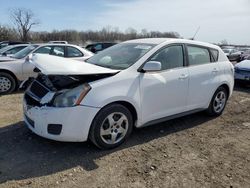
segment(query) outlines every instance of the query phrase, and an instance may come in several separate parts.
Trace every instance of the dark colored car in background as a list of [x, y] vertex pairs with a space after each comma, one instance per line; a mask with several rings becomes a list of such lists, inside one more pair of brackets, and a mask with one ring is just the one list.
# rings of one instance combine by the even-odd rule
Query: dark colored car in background
[[250, 60], [244, 60], [239, 63], [235, 64], [235, 72], [234, 76], [236, 81], [241, 83], [250, 84]]
[[250, 60], [250, 49], [247, 49], [246, 51], [245, 49], [242, 55], [242, 60]]
[[93, 43], [86, 46], [85, 48], [90, 51], [94, 53], [98, 53], [98, 52], [110, 47], [118, 43], [108, 42], [101, 42], [99, 43]]
[[229, 49], [222, 49], [227, 56], [230, 61], [233, 61], [240, 62], [242, 58], [242, 54], [243, 52], [236, 49], [231, 48]]

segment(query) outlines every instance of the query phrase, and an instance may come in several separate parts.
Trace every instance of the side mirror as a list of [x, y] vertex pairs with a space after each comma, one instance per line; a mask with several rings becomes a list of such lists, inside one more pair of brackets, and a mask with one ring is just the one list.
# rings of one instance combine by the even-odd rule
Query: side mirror
[[143, 72], [146, 72], [159, 71], [161, 70], [161, 62], [155, 61], [149, 61], [145, 63], [142, 69]]
[[29, 62], [32, 58], [32, 54], [29, 54], [25, 59], [26, 62]]
[[5, 52], [1, 55], [3, 56], [7, 56], [7, 53]]

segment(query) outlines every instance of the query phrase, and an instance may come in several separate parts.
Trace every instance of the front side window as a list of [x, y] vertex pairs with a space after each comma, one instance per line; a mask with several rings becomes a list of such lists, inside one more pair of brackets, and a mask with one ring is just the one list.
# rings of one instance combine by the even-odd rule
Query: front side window
[[151, 61], [156, 61], [161, 62], [162, 70], [173, 69], [173, 68], [182, 67], [184, 66], [183, 50], [182, 46], [178, 45], [174, 46], [171, 46], [164, 49], [155, 54], [150, 60]]
[[67, 49], [67, 57], [82, 57], [83, 55], [83, 53], [79, 50], [76, 48], [68, 46]]
[[45, 54], [50, 54], [52, 47], [50, 46], [46, 46], [42, 47], [36, 50], [34, 53]]
[[210, 58], [210, 54], [208, 50], [208, 49], [200, 47], [191, 46], [187, 46], [188, 56], [189, 64], [190, 66], [194, 65], [198, 65], [210, 63], [211, 62]]
[[120, 43], [96, 54], [86, 61], [87, 63], [94, 64], [99, 66], [108, 68], [112, 69], [121, 70], [125, 69], [129, 67], [135, 63], [143, 56], [155, 46], [155, 44], [134, 43]]

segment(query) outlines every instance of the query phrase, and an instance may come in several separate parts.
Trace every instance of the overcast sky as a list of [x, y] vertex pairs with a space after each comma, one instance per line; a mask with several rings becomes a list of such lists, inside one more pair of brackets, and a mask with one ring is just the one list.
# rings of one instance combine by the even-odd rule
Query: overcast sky
[[219, 42], [225, 39], [230, 43], [241, 44], [250, 44], [250, 0], [161, 0], [73, 0], [69, 1], [65, 0], [42, 0], [38, 1], [30, 0], [9, 0], [7, 1], [1, 0], [0, 13], [0, 24], [10, 24], [9, 13], [9, 9], [17, 7], [23, 7], [32, 9], [36, 16], [41, 20], [41, 25], [34, 30], [50, 31], [54, 29], [66, 29], [87, 30], [91, 29], [96, 30], [106, 26], [118, 27], [122, 32], [131, 27], [139, 31], [143, 29], [161, 31], [175, 31], [185, 38], [189, 38], [193, 36], [197, 28], [200, 26], [200, 30], [195, 39], [210, 42]]

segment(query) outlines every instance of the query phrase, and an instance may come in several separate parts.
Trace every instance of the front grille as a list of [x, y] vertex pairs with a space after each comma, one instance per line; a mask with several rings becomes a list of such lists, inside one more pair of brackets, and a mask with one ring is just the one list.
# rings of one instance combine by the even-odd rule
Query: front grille
[[34, 106], [40, 106], [40, 102], [35, 99], [26, 93], [25, 92], [24, 98], [27, 104], [28, 105], [33, 107]]
[[34, 121], [30, 119], [26, 114], [25, 117], [25, 118], [31, 127], [32, 126], [34, 129]]
[[40, 99], [44, 97], [50, 90], [46, 87], [40, 83], [36, 81], [34, 81], [31, 86], [29, 90], [29, 92], [30, 92], [38, 98], [40, 98]]

